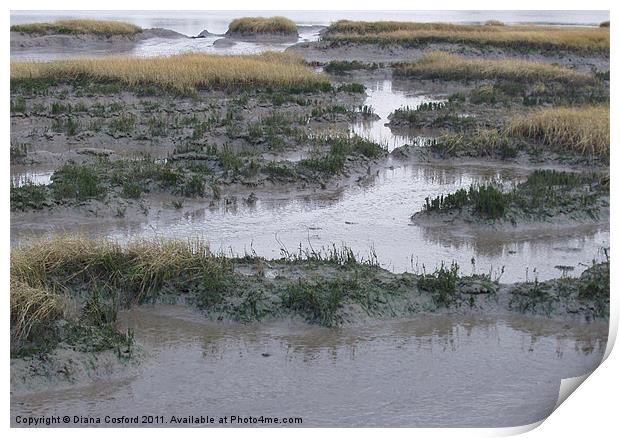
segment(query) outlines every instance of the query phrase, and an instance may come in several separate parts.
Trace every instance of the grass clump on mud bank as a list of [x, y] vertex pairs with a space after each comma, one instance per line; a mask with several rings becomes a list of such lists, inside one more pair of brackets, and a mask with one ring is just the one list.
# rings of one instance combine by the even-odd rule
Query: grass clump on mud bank
[[32, 23], [12, 25], [10, 30], [14, 32], [19, 32], [33, 34], [56, 34], [79, 35], [89, 34], [108, 37], [115, 36], [131, 36], [142, 32], [142, 28], [133, 24], [124, 22], [107, 20], [81, 19], [72, 19], [70, 20], [60, 20], [52, 22]]
[[527, 150], [526, 145], [522, 142], [518, 142], [511, 138], [503, 135], [501, 129], [479, 129], [472, 132], [460, 133], [449, 133], [442, 135], [430, 143], [430, 150], [442, 158], [467, 156], [468, 157], [499, 157], [503, 159], [513, 158], [517, 156], [519, 150]]
[[26, 184], [19, 187], [11, 187], [11, 210], [39, 209], [56, 204], [76, 205], [89, 200], [105, 200], [114, 195], [119, 197], [137, 199], [143, 194], [154, 191], [166, 191], [177, 195], [191, 197], [204, 196], [206, 181], [206, 172], [191, 172], [169, 163], [157, 162], [151, 159], [110, 161], [106, 159], [100, 159], [95, 162], [81, 164], [67, 163], [54, 172], [49, 185]]
[[268, 52], [258, 55], [215, 55], [195, 53], [187, 53], [169, 56], [144, 58], [132, 57], [113, 57], [98, 59], [80, 59], [43, 62], [16, 61], [11, 63], [11, 86], [33, 87], [66, 83], [96, 82], [101, 83], [117, 83], [126, 87], [155, 86], [165, 90], [173, 90], [181, 92], [194, 92], [200, 89], [225, 89], [248, 86], [253, 87], [274, 87], [304, 91], [330, 91], [331, 87], [327, 76], [315, 72], [305, 64], [302, 58], [291, 54]]
[[510, 197], [493, 185], [482, 185], [480, 186], [471, 186], [469, 190], [464, 189], [460, 189], [453, 193], [445, 195], [440, 195], [433, 199], [425, 198], [425, 203], [423, 207], [425, 212], [437, 212], [450, 211], [456, 209], [461, 209], [467, 206], [471, 206], [474, 212], [479, 215], [486, 218], [495, 219], [503, 217]]
[[510, 190], [502, 190], [502, 186], [497, 184], [472, 185], [469, 189], [460, 189], [453, 193], [438, 196], [432, 199], [427, 197], [423, 206], [422, 213], [454, 213], [476, 219], [504, 220], [513, 223], [529, 220], [544, 220], [561, 215], [576, 219], [599, 219], [600, 210], [609, 206], [609, 177], [597, 174], [585, 174], [547, 170], [536, 170], [523, 182], [515, 186]]
[[[527, 151], [533, 158], [547, 152], [588, 160], [598, 160], [608, 164], [610, 155], [610, 123], [609, 108], [606, 104], [598, 106], [545, 108], [513, 117], [506, 125], [499, 128], [471, 129], [461, 133], [447, 133], [432, 141], [429, 146], [432, 152], [444, 158], [467, 156], [471, 157], [496, 156], [503, 159], [516, 157], [519, 151]], [[404, 113], [396, 117], [412, 119], [419, 116], [419, 111], [412, 114]]]
[[336, 137], [323, 140], [329, 144], [329, 149], [326, 153], [320, 152], [316, 152], [313, 157], [304, 159], [297, 163], [298, 167], [305, 168], [323, 173], [331, 174], [335, 174], [343, 170], [347, 159], [353, 156], [362, 156], [368, 159], [375, 159], [386, 153], [386, 150], [379, 145], [373, 142], [357, 136], [351, 137]]
[[425, 44], [440, 43], [464, 44], [479, 47], [497, 47], [519, 51], [539, 50], [544, 51], [563, 50], [584, 53], [596, 53], [608, 56], [610, 44], [609, 28], [561, 27], [555, 26], [513, 25], [460, 25], [445, 23], [425, 23], [388, 21], [368, 22], [342, 20], [328, 26], [323, 39], [335, 45], [350, 43], [389, 45], [398, 45], [406, 47], [418, 47]]
[[[227, 258], [210, 252], [208, 245], [201, 241], [134, 241], [125, 246], [106, 240], [92, 240], [78, 236], [67, 235], [34, 241], [12, 249], [11, 260], [11, 336], [12, 350], [16, 355], [45, 350], [79, 338], [79, 348], [91, 350], [89, 332], [101, 348], [116, 344], [104, 341], [129, 342], [130, 334], [126, 336], [115, 331], [114, 324], [118, 310], [133, 304], [156, 301], [165, 295], [175, 299], [182, 295], [190, 302], [213, 315], [223, 315], [231, 319], [245, 321], [261, 319], [267, 315], [300, 314], [309, 321], [331, 326], [341, 323], [340, 310], [346, 301], [359, 299], [368, 311], [386, 299], [380, 297], [389, 292], [366, 283], [362, 278], [373, 268], [371, 264], [358, 262], [348, 250], [309, 254], [311, 260], [285, 259], [280, 262], [283, 266], [307, 263], [330, 267], [334, 276], [316, 276], [312, 281], [301, 278], [267, 280], [264, 276], [264, 261], [256, 257]], [[349, 279], [352, 268], [357, 273]], [[243, 273], [248, 268], [252, 274]]]
[[542, 81], [556, 81], [577, 84], [590, 83], [594, 81], [593, 76], [581, 73], [565, 67], [542, 62], [517, 59], [509, 59], [493, 60], [478, 58], [471, 59], [439, 51], [435, 51], [424, 55], [419, 60], [397, 66], [394, 71], [396, 76], [430, 79], [455, 80], [479, 80], [488, 79], [497, 80], [501, 79], [519, 82]]
[[297, 35], [297, 25], [291, 20], [287, 18], [279, 16], [275, 16], [273, 17], [244, 17], [233, 20], [229, 25], [227, 35], [251, 35], [264, 34], [287, 35]]
[[599, 263], [592, 262], [591, 266], [583, 272], [577, 280], [570, 278], [562, 278], [541, 282], [536, 279], [513, 285], [509, 290], [510, 297], [508, 305], [509, 309], [523, 313], [541, 314], [549, 316], [555, 313], [558, 308], [564, 308], [567, 314], [583, 314], [587, 320], [602, 318], [609, 318], [610, 288], [610, 266], [609, 257], [606, 251], [606, 260]]

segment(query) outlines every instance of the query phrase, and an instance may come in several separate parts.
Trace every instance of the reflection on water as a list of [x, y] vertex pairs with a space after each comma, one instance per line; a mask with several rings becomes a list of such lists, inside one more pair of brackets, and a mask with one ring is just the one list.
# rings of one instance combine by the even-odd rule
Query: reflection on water
[[543, 319], [512, 316], [493, 318], [474, 316], [430, 316], [335, 329], [329, 329], [291, 322], [246, 325], [206, 322], [202, 316], [180, 306], [138, 307], [121, 315], [122, 327], [134, 327], [136, 339], [152, 352], [135, 378], [97, 383], [91, 386], [11, 398], [11, 415], [105, 415], [140, 414], [249, 415], [302, 416], [305, 426], [514, 426], [532, 423], [549, 414], [556, 402], [561, 379], [581, 375], [594, 369], [604, 354], [607, 330], [604, 324], [566, 324]]
[[28, 184], [41, 185], [47, 185], [51, 183], [51, 178], [53, 174], [53, 171], [39, 173], [37, 172], [29, 172], [16, 174], [11, 176], [11, 185], [14, 187], [20, 187]]
[[365, 120], [352, 124], [351, 131], [358, 135], [371, 140], [386, 147], [390, 151], [403, 145], [424, 140], [428, 137], [416, 135], [412, 132], [408, 135], [403, 135], [406, 131], [395, 133], [385, 124], [389, 122], [388, 116], [396, 109], [406, 107], [414, 109], [422, 103], [437, 102], [444, 102], [444, 99], [438, 99], [425, 95], [415, 94], [415, 90], [395, 88], [393, 80], [388, 79], [365, 82], [367, 97], [363, 105], [371, 107], [379, 118], [375, 120]]
[[47, 166], [34, 166], [12, 165], [11, 168], [11, 186], [16, 187], [20, 187], [27, 184], [46, 185], [51, 184], [51, 178], [54, 172], [54, 168]]

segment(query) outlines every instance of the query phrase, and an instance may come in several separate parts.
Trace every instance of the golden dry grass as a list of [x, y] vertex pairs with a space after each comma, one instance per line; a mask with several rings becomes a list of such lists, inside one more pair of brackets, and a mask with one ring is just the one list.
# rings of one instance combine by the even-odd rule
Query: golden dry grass
[[516, 81], [542, 81], [553, 80], [572, 83], [586, 83], [595, 80], [592, 76], [564, 67], [542, 62], [508, 58], [499, 60], [491, 60], [479, 58], [466, 58], [444, 52], [436, 51], [425, 55], [417, 61], [399, 66], [394, 72], [399, 75], [424, 78], [459, 79], [506, 79]]
[[140, 27], [129, 23], [116, 21], [85, 19], [73, 19], [71, 20], [60, 20], [52, 22], [20, 24], [11, 26], [10, 31], [29, 33], [54, 34], [89, 34], [110, 36], [115, 35], [134, 35], [143, 31]]
[[328, 27], [326, 31], [329, 34], [339, 34], [343, 33], [358, 34], [368, 34], [385, 33], [397, 31], [419, 31], [423, 30], [444, 31], [473, 31], [484, 27], [482, 26], [459, 25], [448, 23], [426, 23], [410, 22], [388, 21], [378, 21], [372, 22], [345, 20], [339, 20]]
[[426, 43], [444, 43], [467, 44], [478, 46], [492, 46], [522, 50], [536, 49], [541, 50], [550, 50], [559, 49], [583, 52], [609, 53], [610, 41], [609, 28], [601, 27], [596, 28], [547, 26], [458, 25], [446, 23], [384, 22], [363, 22], [342, 20], [332, 24], [327, 30], [324, 38], [335, 43], [350, 42], [387, 45], [392, 44], [407, 46], [415, 46]]
[[228, 34], [242, 34], [246, 35], [261, 34], [270, 34], [293, 35], [297, 35], [297, 26], [293, 21], [287, 18], [279, 16], [273, 17], [244, 17], [233, 20], [229, 25]]
[[511, 122], [507, 128], [507, 134], [534, 140], [558, 149], [589, 156], [608, 158], [610, 151], [610, 114], [608, 106], [588, 106], [586, 107], [561, 107], [541, 109], [532, 113], [516, 117]]
[[43, 288], [33, 287], [25, 283], [11, 279], [10, 288], [11, 341], [15, 345], [27, 338], [33, 327], [39, 324], [47, 324], [56, 320], [62, 316], [64, 310], [60, 296], [49, 291]]
[[83, 78], [93, 81], [114, 81], [130, 86], [147, 84], [185, 91], [208, 88], [228, 87], [238, 85], [269, 86], [304, 86], [308, 87], [329, 85], [329, 80], [326, 75], [317, 73], [307, 66], [301, 58], [295, 55], [282, 53], [267, 52], [259, 55], [246, 55], [228, 56], [193, 53], [187, 53], [165, 57], [140, 58], [134, 57], [115, 57], [95, 59], [77, 59], [47, 62], [25, 62], [19, 61], [11, 63], [11, 81], [30, 80], [64, 80], [68, 81]]
[[44, 239], [36, 240], [11, 249], [11, 279], [35, 287], [46, 287], [56, 290], [54, 277], [63, 276], [63, 282], [69, 282], [72, 278], [86, 271], [93, 273], [101, 267], [105, 267], [107, 271], [112, 271], [112, 261], [118, 260], [122, 252], [120, 246], [111, 242], [85, 239], [81, 236], [72, 236], [68, 235], [56, 237], [50, 240]]
[[224, 259], [212, 254], [207, 243], [201, 240], [187, 241], [172, 240], [134, 241], [125, 246], [113, 241], [101, 239], [90, 239], [80, 235], [60, 235], [50, 239], [39, 239], [28, 242], [11, 250], [11, 282], [17, 285], [25, 285], [58, 294], [65, 292], [65, 286], [75, 280], [91, 283], [114, 285], [122, 285], [129, 294], [131, 290], [136, 294], [135, 299], [139, 299], [147, 292], [159, 287], [166, 281], [183, 275], [187, 276], [207, 272], [212, 268], [222, 266]]

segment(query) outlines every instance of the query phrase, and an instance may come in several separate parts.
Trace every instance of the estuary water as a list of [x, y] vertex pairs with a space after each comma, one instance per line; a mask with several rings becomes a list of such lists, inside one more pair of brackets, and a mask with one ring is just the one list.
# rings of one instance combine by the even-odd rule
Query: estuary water
[[90, 385], [11, 398], [11, 415], [75, 415], [86, 417], [163, 415], [166, 422], [172, 416], [302, 417], [301, 427], [473, 427], [503, 427], [526, 425], [540, 420], [550, 414], [556, 403], [561, 379], [581, 375], [597, 368], [605, 350], [607, 324], [570, 324], [512, 315], [495, 317], [429, 316], [336, 329], [319, 328], [301, 322], [242, 324], [208, 322], [200, 315], [180, 306], [142, 306], [121, 314], [121, 326], [134, 327], [136, 339], [151, 351], [134, 377], [101, 380]]

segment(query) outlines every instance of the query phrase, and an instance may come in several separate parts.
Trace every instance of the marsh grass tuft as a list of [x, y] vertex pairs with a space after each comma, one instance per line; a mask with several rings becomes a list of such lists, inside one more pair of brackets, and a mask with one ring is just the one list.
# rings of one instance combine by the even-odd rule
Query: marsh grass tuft
[[377, 158], [385, 153], [385, 149], [379, 145], [371, 141], [358, 136], [350, 137], [331, 137], [323, 140], [330, 145], [329, 150], [325, 153], [315, 153], [313, 157], [301, 160], [296, 166], [328, 174], [336, 174], [344, 169], [347, 158], [353, 156], [361, 156], [370, 159]]
[[446, 211], [463, 208], [470, 205], [473, 207], [473, 211], [483, 217], [493, 219], [497, 219], [503, 217], [509, 202], [510, 196], [505, 194], [498, 188], [490, 184], [473, 186], [468, 189], [459, 189], [453, 193], [438, 196], [432, 199], [425, 197], [424, 211]]
[[295, 311], [297, 311], [304, 315], [312, 322], [317, 322], [322, 325], [330, 327], [338, 324], [342, 322], [339, 313], [345, 299], [360, 288], [359, 284], [353, 280], [337, 280], [321, 280], [314, 282], [299, 282], [288, 287], [288, 292], [285, 298], [286, 305]]
[[503, 134], [501, 130], [497, 129], [477, 129], [472, 132], [460, 133], [448, 133], [441, 136], [432, 142], [430, 146], [431, 150], [443, 157], [460, 156], [474, 156], [476, 157], [497, 155], [502, 158], [513, 158], [518, 154], [521, 144]]
[[41, 287], [32, 286], [25, 282], [16, 280], [12, 276], [10, 286], [11, 343], [11, 350], [17, 349], [25, 343], [32, 335], [42, 337], [47, 336], [51, 326], [59, 319], [63, 316], [64, 310], [61, 297], [56, 294]]
[[359, 61], [355, 60], [351, 61], [343, 60], [332, 60], [325, 65], [324, 70], [326, 72], [340, 75], [350, 71], [359, 70], [375, 70], [379, 68], [379, 64], [375, 63], [366, 63]]
[[239, 34], [244, 35], [269, 34], [290, 35], [297, 35], [297, 25], [291, 20], [287, 18], [279, 16], [275, 16], [273, 17], [244, 17], [233, 20], [229, 25], [227, 33], [229, 35]]
[[442, 262], [440, 266], [434, 272], [429, 274], [425, 273], [418, 279], [418, 287], [422, 290], [433, 294], [433, 301], [437, 306], [448, 307], [454, 303], [457, 297], [457, 286], [459, 278], [459, 265], [454, 261], [449, 267]]
[[42, 209], [47, 199], [47, 190], [44, 186], [32, 183], [30, 180], [21, 186], [11, 186], [10, 191], [10, 200], [11, 210]]
[[575, 108], [559, 107], [542, 109], [533, 113], [517, 117], [512, 120], [507, 129], [507, 134], [537, 141], [545, 145], [561, 150], [573, 152], [584, 156], [599, 157], [609, 160], [610, 148], [610, 115], [608, 106], [588, 106]]
[[101, 197], [105, 192], [102, 182], [102, 178], [95, 168], [76, 164], [65, 164], [52, 175], [52, 182], [50, 186], [54, 197], [57, 199], [74, 199], [80, 201], [93, 198]]

